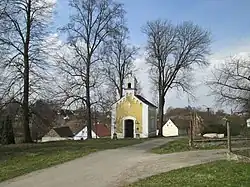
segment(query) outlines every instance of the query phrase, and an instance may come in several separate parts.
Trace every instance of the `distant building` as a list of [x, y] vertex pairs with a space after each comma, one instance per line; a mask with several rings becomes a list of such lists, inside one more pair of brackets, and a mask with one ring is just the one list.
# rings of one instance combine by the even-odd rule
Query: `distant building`
[[187, 120], [179, 119], [170, 119], [163, 125], [162, 132], [163, 136], [166, 137], [171, 137], [176, 136], [187, 135], [189, 126], [189, 122]]
[[[106, 126], [108, 125], [98, 123], [97, 124], [92, 126], [92, 138], [109, 137], [110, 135], [110, 129]], [[84, 127], [84, 128], [77, 133], [76, 134], [73, 139], [76, 140], [86, 140], [87, 138], [87, 126]]]
[[46, 134], [42, 138], [42, 142], [55, 141], [68, 140], [72, 140], [73, 138], [73, 134], [69, 127], [67, 126], [63, 126], [61, 127], [57, 127], [53, 128]]

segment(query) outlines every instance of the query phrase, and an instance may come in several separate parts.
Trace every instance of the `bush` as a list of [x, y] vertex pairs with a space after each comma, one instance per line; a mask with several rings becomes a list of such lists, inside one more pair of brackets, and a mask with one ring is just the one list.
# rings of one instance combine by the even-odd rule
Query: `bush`
[[15, 144], [15, 139], [13, 130], [12, 121], [10, 117], [11, 116], [6, 116], [6, 118], [0, 122], [1, 123], [0, 136], [0, 140], [1, 144], [5, 145], [8, 144]]
[[219, 124], [212, 124], [205, 126], [202, 132], [200, 133], [203, 135], [207, 133], [215, 133], [222, 134], [226, 134], [227, 132], [226, 126]]

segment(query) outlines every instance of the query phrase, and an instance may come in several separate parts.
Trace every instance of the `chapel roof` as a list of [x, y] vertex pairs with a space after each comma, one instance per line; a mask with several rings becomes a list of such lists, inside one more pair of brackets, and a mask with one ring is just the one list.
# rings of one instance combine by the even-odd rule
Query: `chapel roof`
[[152, 107], [158, 108], [156, 107], [158, 106], [156, 106], [152, 103], [150, 102], [146, 99], [140, 95], [135, 95], [136, 99], [137, 98], [144, 103]]
[[[135, 96], [135, 97], [145, 104], [152, 107], [157, 108], [159, 108], [157, 106], [152, 103], [142, 96], [137, 94], [133, 96]], [[123, 96], [122, 98], [118, 99], [114, 104], [121, 100], [121, 99], [125, 97]]]

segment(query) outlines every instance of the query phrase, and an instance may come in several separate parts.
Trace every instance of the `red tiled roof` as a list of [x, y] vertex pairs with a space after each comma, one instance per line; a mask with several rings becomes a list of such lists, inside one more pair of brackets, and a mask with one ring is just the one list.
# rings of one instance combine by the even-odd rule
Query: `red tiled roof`
[[99, 123], [100, 124], [96, 124], [95, 126], [95, 123], [92, 127], [92, 129], [97, 135], [97, 136], [101, 137], [110, 136], [111, 134], [110, 130], [107, 125]]

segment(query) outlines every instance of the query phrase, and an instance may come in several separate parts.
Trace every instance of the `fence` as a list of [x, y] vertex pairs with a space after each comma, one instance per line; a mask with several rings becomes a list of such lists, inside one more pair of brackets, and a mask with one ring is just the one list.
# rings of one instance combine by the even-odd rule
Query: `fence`
[[[235, 124], [231, 121], [227, 119], [225, 119], [225, 123], [223, 126], [224, 129], [222, 129], [221, 133], [210, 133], [202, 134], [196, 129], [199, 129], [199, 125], [197, 125], [197, 121], [193, 117], [190, 122], [189, 131], [188, 136], [189, 134], [189, 142], [190, 146], [195, 147], [199, 147], [199, 148], [203, 147], [220, 148], [227, 148], [230, 153], [233, 150], [250, 148], [250, 127], [247, 126], [247, 123], [243, 124], [239, 126], [235, 126]], [[236, 128], [234, 127], [237, 127], [237, 131]]]

